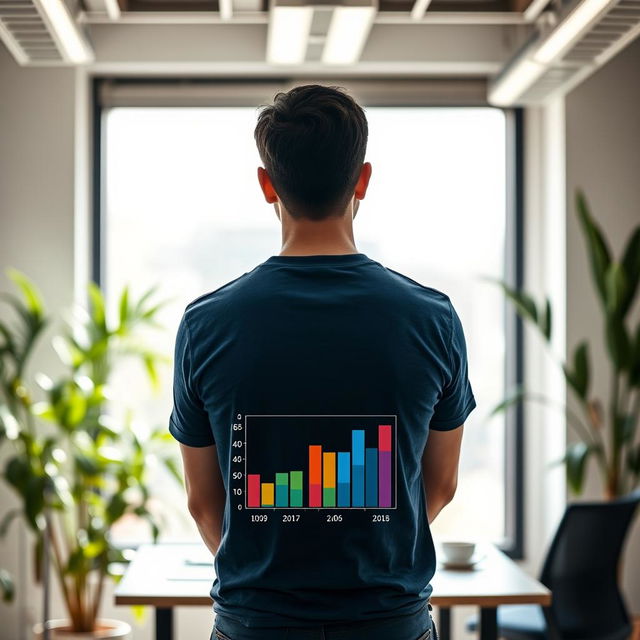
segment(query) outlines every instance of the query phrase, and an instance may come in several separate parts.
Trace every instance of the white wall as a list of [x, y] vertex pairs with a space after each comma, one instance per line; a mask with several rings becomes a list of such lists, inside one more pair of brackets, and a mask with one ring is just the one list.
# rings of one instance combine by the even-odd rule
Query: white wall
[[[19, 67], [4, 47], [0, 45], [0, 189], [0, 290], [17, 292], [4, 272], [9, 265], [24, 272], [38, 284], [50, 312], [57, 316], [59, 311], [70, 303], [73, 297], [74, 115], [74, 71], [70, 69], [27, 69]], [[0, 603], [0, 638], [16, 640], [26, 637], [18, 628], [18, 616], [23, 605], [25, 618], [35, 621], [34, 615], [40, 608], [40, 592], [32, 587], [32, 543], [25, 537], [22, 523], [14, 521], [9, 534], [0, 544], [0, 566], [8, 569], [18, 578], [28, 576], [29, 589], [18, 585], [18, 601], [10, 606]], [[52, 324], [43, 337], [30, 370], [54, 370], [59, 361], [48, 340], [55, 328]], [[13, 505], [15, 500], [3, 481], [0, 485], [0, 517]], [[15, 319], [5, 304], [0, 304], [0, 318], [13, 323]], [[0, 455], [0, 463], [3, 467], [12, 450], [6, 443]]]
[[[594, 393], [601, 397], [607, 407], [609, 366], [604, 349], [602, 317], [593, 288], [583, 239], [575, 217], [574, 192], [578, 187], [584, 190], [595, 216], [606, 232], [614, 252], [619, 255], [633, 227], [640, 223], [640, 38], [623, 51], [566, 97], [567, 185], [567, 276], [568, 280], [567, 305], [567, 343], [570, 350], [582, 339], [588, 339], [593, 349]], [[627, 544], [624, 586], [629, 607], [636, 615], [640, 615], [640, 517], [637, 517]], [[591, 465], [587, 496], [601, 497], [601, 486], [594, 465]], [[632, 327], [637, 326], [640, 316], [639, 304], [632, 311]]]

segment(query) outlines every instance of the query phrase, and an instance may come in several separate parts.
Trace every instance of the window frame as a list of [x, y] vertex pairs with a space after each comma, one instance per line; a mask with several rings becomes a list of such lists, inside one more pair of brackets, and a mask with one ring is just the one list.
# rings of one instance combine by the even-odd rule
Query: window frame
[[[91, 235], [90, 277], [101, 288], [105, 287], [105, 230], [106, 220], [104, 202], [104, 111], [111, 106], [104, 103], [105, 89], [117, 87], [141, 88], [141, 98], [133, 99], [128, 106], [237, 106], [258, 105], [250, 98], [252, 87], [256, 87], [256, 95], [261, 95], [265, 87], [279, 86], [281, 91], [309, 80], [293, 78], [218, 80], [203, 78], [174, 78], [93, 76], [91, 80], [91, 142], [92, 146]], [[501, 108], [490, 105], [479, 96], [485, 94], [483, 81], [473, 80], [388, 79], [382, 78], [371, 80], [340, 78], [337, 82], [332, 79], [318, 80], [324, 83], [342, 84], [359, 83], [367, 97], [364, 107], [489, 107], [499, 109], [505, 114], [506, 166], [506, 206], [505, 281], [517, 289], [522, 289], [524, 281], [524, 111], [523, 107]], [[524, 559], [525, 481], [524, 454], [525, 413], [523, 403], [519, 402], [506, 409], [504, 460], [505, 537], [495, 544], [512, 559]], [[522, 319], [505, 297], [503, 310], [505, 325], [505, 392], [524, 383], [524, 332]], [[409, 99], [387, 86], [392, 81], [409, 90]], [[229, 87], [250, 89], [234, 103], [234, 91], [228, 92]], [[195, 88], [194, 92], [180, 98], [178, 94], [186, 88]], [[117, 99], [117, 106], [125, 106], [127, 99], [126, 95]], [[206, 88], [214, 88], [211, 96], [206, 95]], [[177, 96], [174, 103], [171, 96], [174, 90]], [[160, 89], [157, 95], [152, 94], [155, 87]]]

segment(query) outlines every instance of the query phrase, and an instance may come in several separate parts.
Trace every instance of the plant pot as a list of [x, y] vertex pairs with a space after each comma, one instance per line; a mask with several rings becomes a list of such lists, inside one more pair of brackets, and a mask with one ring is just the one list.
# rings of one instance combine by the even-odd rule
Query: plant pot
[[[119, 639], [126, 639], [130, 638], [131, 630], [131, 626], [126, 622], [113, 619], [103, 618], [98, 618], [96, 622], [94, 631], [77, 632], [71, 631], [71, 623], [69, 619], [53, 619], [48, 621], [47, 627], [50, 631], [50, 640], [83, 640], [106, 639], [112, 640]], [[34, 640], [43, 640], [44, 636], [44, 627], [42, 622], [38, 622], [33, 627], [33, 636]]]

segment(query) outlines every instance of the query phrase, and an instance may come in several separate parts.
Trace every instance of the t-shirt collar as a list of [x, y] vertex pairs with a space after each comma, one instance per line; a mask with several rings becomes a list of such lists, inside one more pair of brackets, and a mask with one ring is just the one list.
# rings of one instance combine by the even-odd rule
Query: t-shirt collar
[[320, 254], [298, 255], [273, 255], [266, 260], [263, 264], [300, 265], [345, 265], [362, 263], [371, 260], [366, 254], [359, 252], [348, 254]]

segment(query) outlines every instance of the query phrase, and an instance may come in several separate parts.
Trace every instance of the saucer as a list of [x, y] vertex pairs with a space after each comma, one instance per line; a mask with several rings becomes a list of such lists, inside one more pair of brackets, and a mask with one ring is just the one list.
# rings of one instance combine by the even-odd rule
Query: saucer
[[475, 552], [468, 562], [456, 562], [450, 561], [443, 559], [439, 561], [442, 567], [446, 569], [471, 569], [482, 560], [486, 557], [486, 553], [481, 553]]

